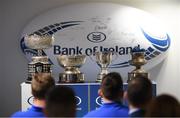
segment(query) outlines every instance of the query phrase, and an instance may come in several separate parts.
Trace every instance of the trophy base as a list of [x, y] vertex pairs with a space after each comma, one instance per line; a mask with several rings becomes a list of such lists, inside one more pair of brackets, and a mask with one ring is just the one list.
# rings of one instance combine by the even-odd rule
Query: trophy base
[[98, 74], [98, 76], [96, 80], [96, 82], [101, 83], [103, 78], [106, 74]]
[[128, 73], [128, 78], [127, 83], [133, 79], [135, 77], [144, 77], [148, 78], [148, 73], [144, 72], [146, 73], [134, 73], [130, 72], [132, 73]]
[[84, 74], [82, 73], [74, 74], [70, 74], [60, 73], [59, 75], [59, 79], [58, 83], [83, 83], [84, 81]]

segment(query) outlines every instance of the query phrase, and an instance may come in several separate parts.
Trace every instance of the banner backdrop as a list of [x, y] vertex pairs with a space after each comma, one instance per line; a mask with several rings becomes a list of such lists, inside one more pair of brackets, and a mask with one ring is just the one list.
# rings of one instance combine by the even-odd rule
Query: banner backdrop
[[117, 4], [107, 3], [85, 3], [83, 4], [77, 4], [60, 7], [42, 14], [31, 21], [25, 28], [22, 34], [21, 43], [20, 41], [21, 48], [26, 57], [30, 62], [32, 56], [37, 54], [37, 51], [29, 48], [25, 45], [24, 40], [24, 36], [35, 33], [39, 35], [43, 35], [47, 34], [54, 35], [55, 39], [54, 46], [49, 49], [43, 50], [44, 54], [48, 56], [51, 59], [49, 60], [53, 65], [53, 74], [57, 79], [59, 73], [63, 72], [63, 68], [61, 68], [58, 64], [56, 57], [60, 54], [74, 55], [75, 54], [83, 54], [87, 55], [86, 62], [80, 69], [85, 75], [87, 81], [95, 81], [100, 70], [100, 69], [96, 63], [94, 56], [92, 55], [94, 52], [110, 50], [116, 52], [117, 57], [113, 57], [113, 61], [109, 67], [109, 71], [113, 71], [120, 72], [124, 79], [128, 78], [127, 77], [127, 73], [133, 70], [133, 67], [128, 63], [131, 58], [130, 53], [134, 46], [140, 46], [140, 48], [144, 48], [146, 51], [145, 59], [149, 62], [143, 67], [147, 70], [150, 69], [162, 61], [166, 57], [166, 53], [169, 48], [170, 44], [170, 38], [168, 34], [165, 29], [163, 24], [155, 18], [149, 14], [141, 10], [134, 8]]

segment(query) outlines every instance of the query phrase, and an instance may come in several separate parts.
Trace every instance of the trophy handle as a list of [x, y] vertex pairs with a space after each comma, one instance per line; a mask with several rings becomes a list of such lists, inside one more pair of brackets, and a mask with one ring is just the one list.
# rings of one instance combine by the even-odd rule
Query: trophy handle
[[[100, 52], [94, 52], [95, 53], [91, 53], [93, 54], [89, 56], [92, 61], [97, 62], [96, 58], [95, 60], [96, 57], [95, 56], [97, 55], [95, 54]], [[111, 54], [116, 56], [113, 58], [112, 58], [111, 62], [115, 61], [118, 57], [118, 54], [116, 52], [108, 51], [106, 52], [110, 52], [113, 53]], [[93, 56], [95, 57], [94, 59]], [[102, 53], [103, 53], [103, 52], [102, 51]], [[112, 56], [112, 57], [113, 57], [113, 56]]]

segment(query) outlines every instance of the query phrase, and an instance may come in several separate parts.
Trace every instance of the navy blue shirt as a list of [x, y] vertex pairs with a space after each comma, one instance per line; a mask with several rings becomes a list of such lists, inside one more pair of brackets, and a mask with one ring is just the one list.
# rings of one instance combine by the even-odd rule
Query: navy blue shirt
[[19, 111], [13, 114], [11, 117], [45, 117], [43, 113], [43, 109], [41, 107], [33, 106], [32, 107], [28, 109], [29, 110], [22, 112], [23, 111]]
[[114, 102], [112, 103], [106, 103], [104, 104], [99, 108], [95, 110], [90, 112], [86, 115], [85, 114], [84, 118], [89, 117], [128, 117], [128, 113], [129, 111], [128, 107], [125, 106], [119, 103]]
[[131, 113], [131, 114], [128, 115], [131, 117], [144, 117], [145, 113], [145, 110], [141, 109], [140, 109], [136, 111]]

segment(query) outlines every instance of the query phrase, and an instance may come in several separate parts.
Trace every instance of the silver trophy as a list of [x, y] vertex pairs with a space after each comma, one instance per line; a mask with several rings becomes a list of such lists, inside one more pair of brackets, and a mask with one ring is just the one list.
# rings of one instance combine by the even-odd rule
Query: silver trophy
[[143, 49], [138, 48], [140, 47], [137, 47], [133, 48], [133, 49], [131, 53], [132, 59], [129, 61], [130, 65], [137, 67], [133, 70], [134, 71], [128, 73], [128, 78], [127, 82], [128, 82], [134, 78], [137, 77], [141, 76], [139, 77], [144, 77], [148, 78], [148, 74], [142, 67], [143, 65], [147, 63], [147, 61], [145, 59], [145, 50]]
[[107, 74], [108, 74], [108, 67], [112, 61], [113, 59], [112, 60], [113, 54], [113, 52], [107, 51], [103, 52], [96, 52], [95, 55], [97, 64], [100, 66], [101, 70], [99, 74], [98, 75], [96, 82], [101, 82], [103, 77]]
[[51, 65], [48, 60], [49, 60], [48, 57], [43, 55], [43, 51], [41, 50], [46, 49], [52, 47], [53, 41], [54, 41], [54, 37], [51, 35], [45, 35], [41, 36], [34, 34], [30, 35], [25, 36], [25, 42], [26, 46], [32, 49], [36, 49], [37, 51], [37, 55], [32, 57], [32, 63], [31, 61], [28, 65], [28, 77], [27, 82], [31, 82], [32, 78], [32, 76], [36, 73], [50, 73], [51, 75]]
[[57, 55], [57, 60], [60, 66], [64, 68], [64, 73], [60, 73], [59, 76], [59, 83], [80, 83], [84, 82], [84, 74], [80, 72], [79, 68], [84, 64], [86, 60], [86, 56], [84, 55], [59, 55], [58, 57]]

